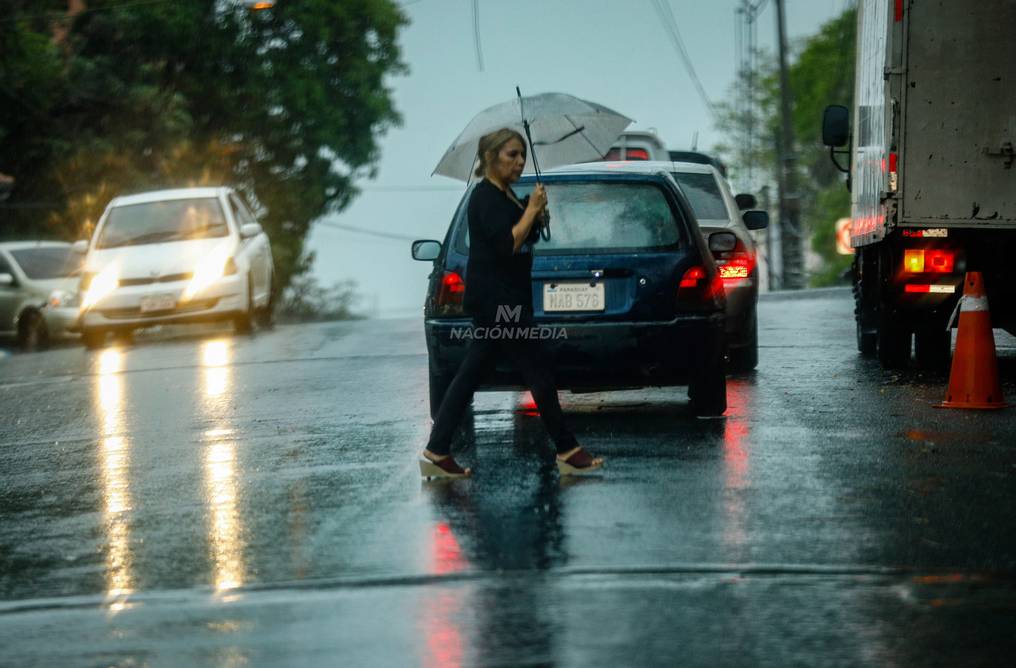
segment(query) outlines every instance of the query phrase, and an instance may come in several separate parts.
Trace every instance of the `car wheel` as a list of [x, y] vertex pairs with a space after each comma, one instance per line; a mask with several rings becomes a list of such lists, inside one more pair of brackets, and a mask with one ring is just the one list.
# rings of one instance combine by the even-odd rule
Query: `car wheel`
[[746, 345], [729, 349], [729, 367], [732, 372], [749, 372], [755, 369], [758, 363], [758, 337], [757, 312], [753, 312], [750, 321], [750, 332], [747, 338]]
[[689, 386], [688, 393], [694, 415], [702, 417], [714, 417], [721, 416], [727, 409], [726, 389], [726, 376], [723, 361], [723, 344], [710, 342], [703, 346], [702, 354], [697, 356], [697, 365]]
[[936, 372], [945, 372], [949, 368], [951, 348], [951, 331], [939, 325], [923, 327], [915, 331], [915, 356], [918, 366], [923, 369]]
[[250, 276], [247, 277], [247, 301], [246, 310], [242, 313], [234, 317], [233, 322], [235, 334], [249, 334], [253, 332], [254, 318], [254, 314], [252, 281]]
[[31, 310], [23, 314], [19, 321], [18, 342], [20, 348], [26, 352], [30, 352], [44, 349], [48, 347], [48, 332], [45, 321], [41, 313], [37, 311]]
[[99, 349], [105, 344], [106, 332], [101, 329], [90, 329], [82, 329], [81, 334], [81, 339], [86, 348], [92, 350]]

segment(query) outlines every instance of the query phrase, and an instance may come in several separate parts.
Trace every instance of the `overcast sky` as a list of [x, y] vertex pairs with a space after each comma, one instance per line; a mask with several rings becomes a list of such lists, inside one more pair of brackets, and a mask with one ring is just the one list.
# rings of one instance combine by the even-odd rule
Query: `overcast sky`
[[[351, 226], [399, 236], [442, 239], [465, 184], [430, 174], [444, 151], [477, 111], [512, 97], [517, 84], [525, 94], [558, 91], [595, 101], [635, 119], [631, 129], [654, 128], [670, 148], [689, 148], [697, 132], [699, 149], [706, 150], [722, 140], [650, 0], [479, 0], [479, 23], [483, 70], [478, 69], [471, 0], [406, 0], [403, 5], [410, 21], [401, 34], [402, 57], [410, 69], [409, 75], [391, 78], [390, 85], [404, 124], [380, 139], [382, 155], [376, 180], [360, 183], [363, 191], [345, 212], [316, 222], [308, 238], [308, 248], [317, 253], [312, 272], [324, 285], [350, 278], [358, 281], [362, 310], [379, 311], [382, 316], [421, 311], [430, 264], [411, 260], [408, 241], [364, 235], [331, 225]], [[670, 0], [671, 9], [699, 78], [712, 102], [727, 99], [736, 71], [735, 10], [741, 0]], [[849, 0], [785, 0], [789, 38], [808, 36], [851, 4]], [[759, 18], [758, 45], [771, 50], [775, 41], [775, 7], [768, 1]]]

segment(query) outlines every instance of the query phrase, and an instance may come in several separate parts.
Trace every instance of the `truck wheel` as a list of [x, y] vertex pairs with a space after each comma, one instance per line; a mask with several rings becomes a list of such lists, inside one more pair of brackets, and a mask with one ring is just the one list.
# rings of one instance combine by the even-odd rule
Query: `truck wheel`
[[48, 332], [44, 318], [38, 311], [31, 310], [24, 313], [19, 320], [18, 335], [18, 343], [23, 352], [31, 352], [48, 348]]
[[693, 373], [688, 390], [688, 394], [693, 412], [696, 416], [705, 417], [714, 417], [721, 416], [727, 409], [726, 390], [726, 378], [723, 360], [723, 344], [719, 342], [705, 345], [697, 362], [698, 366]]
[[923, 369], [936, 372], [945, 372], [949, 368], [951, 348], [951, 332], [940, 325], [923, 327], [915, 332], [915, 355], [918, 366]]
[[99, 329], [82, 329], [81, 334], [81, 340], [85, 347], [90, 350], [94, 350], [104, 347], [106, 336], [106, 331]]
[[758, 337], [757, 312], [753, 312], [750, 319], [750, 332], [747, 338], [747, 344], [741, 347], [729, 349], [729, 369], [733, 372], [749, 372], [755, 369], [758, 363]]
[[906, 326], [896, 321], [886, 309], [882, 309], [879, 325], [877, 332], [877, 347], [878, 359], [884, 369], [902, 369], [908, 365], [911, 354], [911, 332]]

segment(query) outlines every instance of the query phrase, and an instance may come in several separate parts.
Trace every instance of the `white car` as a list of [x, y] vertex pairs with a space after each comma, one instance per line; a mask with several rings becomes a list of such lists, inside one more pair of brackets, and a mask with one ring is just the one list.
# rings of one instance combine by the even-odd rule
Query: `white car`
[[78, 319], [77, 292], [81, 256], [71, 251], [71, 244], [51, 241], [0, 242], [0, 338], [15, 338], [19, 347], [27, 351], [45, 348], [50, 341], [68, 336], [68, 332], [73, 332]]
[[250, 332], [255, 318], [270, 325], [274, 303], [273, 280], [274, 266], [268, 237], [237, 193], [226, 186], [165, 190], [119, 197], [111, 201], [100, 219], [90, 242], [77, 241], [78, 250], [86, 253], [82, 274], [80, 330], [84, 344], [90, 347], [102, 346], [107, 332], [127, 332], [158, 324], [232, 320], [237, 332]]

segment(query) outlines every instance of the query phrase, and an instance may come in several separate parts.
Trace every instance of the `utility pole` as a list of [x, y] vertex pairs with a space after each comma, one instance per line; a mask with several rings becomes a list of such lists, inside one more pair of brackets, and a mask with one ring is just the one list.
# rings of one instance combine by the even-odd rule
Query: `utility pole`
[[779, 59], [779, 74], [781, 94], [781, 131], [778, 144], [779, 215], [783, 269], [782, 288], [787, 289], [800, 289], [805, 287], [803, 259], [803, 250], [800, 220], [800, 203], [797, 190], [795, 146], [791, 114], [792, 100], [787, 63], [787, 55], [784, 0], [775, 0]]

